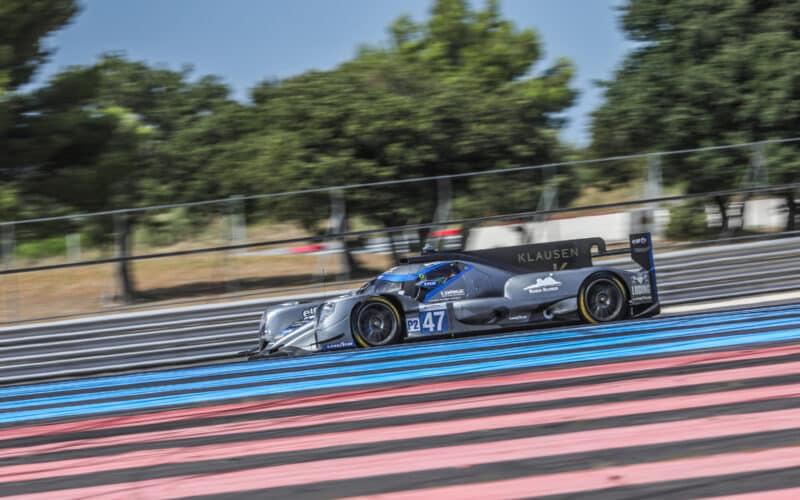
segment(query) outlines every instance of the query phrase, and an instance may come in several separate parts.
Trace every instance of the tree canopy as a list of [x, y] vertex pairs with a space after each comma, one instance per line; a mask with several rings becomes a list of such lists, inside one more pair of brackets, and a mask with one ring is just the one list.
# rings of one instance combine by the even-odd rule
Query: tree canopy
[[[796, 63], [800, 50], [800, 4], [790, 0], [727, 1], [715, 0], [629, 0], [622, 8], [621, 26], [635, 46], [617, 71], [613, 80], [605, 83], [605, 102], [593, 113], [592, 150], [600, 156], [647, 150], [670, 150], [755, 141], [795, 136], [800, 115], [800, 70]], [[669, 158], [665, 165], [665, 178], [686, 181], [690, 192], [740, 187], [745, 177], [752, 150]], [[784, 182], [798, 182], [798, 171], [794, 165], [768, 159], [770, 174]], [[603, 173], [613, 178], [626, 178], [631, 172], [610, 170]]]
[[[388, 47], [363, 47], [355, 58], [328, 72], [310, 72], [281, 82], [264, 82], [252, 91], [256, 115], [269, 134], [257, 131], [258, 138], [246, 137], [245, 145], [256, 149], [256, 178], [263, 178], [262, 186], [286, 183], [303, 187], [359, 182], [454, 174], [484, 169], [551, 161], [558, 157], [557, 131], [563, 124], [557, 115], [572, 104], [576, 94], [569, 85], [574, 69], [566, 59], [535, 76], [531, 68], [542, 58], [538, 38], [532, 30], [519, 30], [500, 16], [497, 1], [488, 1], [484, 10], [472, 10], [465, 0], [437, 0], [427, 21], [418, 23], [404, 16], [393, 23]], [[430, 219], [437, 194], [431, 185], [408, 184], [374, 193], [355, 194], [355, 207], [369, 218], [386, 225], [404, 224], [419, 218]], [[535, 206], [538, 196], [535, 188], [524, 199]], [[478, 200], [485, 191], [481, 183], [470, 195]], [[536, 173], [527, 178], [534, 187], [539, 185]], [[305, 212], [310, 219], [320, 220], [314, 210]]]
[[[488, 0], [483, 8], [473, 9], [466, 0], [434, 0], [429, 19], [419, 22], [403, 16], [390, 25], [385, 45], [360, 48], [352, 59], [329, 71], [311, 71], [280, 81], [263, 81], [252, 90], [250, 103], [232, 100], [229, 87], [218, 76], [193, 77], [190, 67], [173, 69], [130, 60], [122, 53], [102, 54], [93, 65], [67, 67], [33, 90], [19, 91], [50, 53], [43, 42], [47, 34], [66, 24], [78, 10], [74, 0], [13, 0], [0, 6], [0, 19], [14, 30], [0, 34], [0, 79], [8, 154], [0, 168], [0, 176], [8, 181], [0, 191], [0, 209], [7, 218], [103, 210], [376, 181], [452, 174], [558, 160], [563, 150], [556, 136], [563, 123], [560, 113], [572, 104], [577, 92], [569, 86], [574, 71], [570, 61], [561, 59], [544, 71], [533, 71], [543, 55], [536, 32], [519, 28], [501, 17], [497, 0]], [[373, 224], [394, 225], [430, 221], [440, 193], [432, 183], [410, 183], [383, 189], [348, 192], [347, 212]], [[465, 216], [535, 208], [545, 180], [540, 171], [523, 176], [458, 181], [459, 209]], [[330, 203], [327, 195], [308, 195], [247, 204], [251, 216], [299, 222], [314, 232], [324, 230]], [[126, 253], [131, 227], [153, 223], [145, 216], [130, 217], [118, 242]], [[95, 232], [106, 239], [121, 228], [101, 227]]]

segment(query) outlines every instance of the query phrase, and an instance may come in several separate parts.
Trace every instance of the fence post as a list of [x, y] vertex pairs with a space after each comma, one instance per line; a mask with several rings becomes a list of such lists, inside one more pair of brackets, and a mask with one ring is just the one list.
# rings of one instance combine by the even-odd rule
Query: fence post
[[[14, 267], [15, 263], [15, 225], [12, 223], [2, 224], [2, 230], [0, 236], [0, 251], [2, 254], [2, 266], [4, 270], [8, 270]], [[19, 291], [17, 284], [17, 275], [7, 275], [3, 278], [8, 281], [8, 286], [4, 286], [6, 298], [7, 321], [13, 321], [18, 318]]]
[[[243, 244], [247, 242], [247, 235], [246, 218], [244, 204], [244, 199], [242, 195], [233, 195], [228, 198], [227, 204], [228, 220], [228, 230], [227, 239], [231, 245]], [[234, 262], [233, 266], [235, 269], [235, 254], [236, 250], [229, 250], [222, 253], [223, 257], [223, 277], [226, 293], [236, 292], [240, 290], [239, 281], [234, 270], [232, 274], [228, 268]]]
[[130, 261], [126, 259], [130, 256], [131, 244], [131, 236], [127, 213], [114, 212], [113, 217], [114, 237], [116, 249], [116, 257], [120, 259], [117, 263], [117, 287], [118, 291], [117, 300], [126, 304], [131, 302], [135, 299], [136, 289], [134, 279], [131, 273]]
[[661, 164], [661, 156], [657, 154], [650, 154], [647, 159], [647, 167], [648, 167], [645, 198], [658, 198], [662, 197], [662, 192], [663, 180]]
[[[330, 222], [328, 230], [328, 234], [336, 234], [345, 232], [347, 228], [347, 220], [345, 199], [342, 191], [337, 189], [329, 191], [330, 203]], [[337, 241], [340, 246], [338, 254], [340, 266], [338, 274], [340, 279], [349, 279], [352, 269], [349, 253], [346, 240], [343, 238]], [[326, 258], [323, 253], [318, 256], [318, 263]], [[325, 273], [323, 270], [323, 280]]]
[[[764, 150], [765, 143], [761, 142], [753, 145], [747, 170], [742, 183], [742, 188], [746, 189], [768, 186], [768, 175]], [[750, 195], [745, 195], [743, 200], [737, 203], [731, 203], [730, 206], [735, 206], [739, 208], [738, 213], [729, 214], [729, 219], [736, 216], [740, 221], [740, 226], [743, 230], [747, 224], [745, 218], [747, 211], [747, 207], [750, 200]]]
[[[437, 203], [434, 211], [433, 220], [434, 223], [443, 222], [449, 220], [450, 215], [452, 208], [452, 179], [448, 176], [446, 177], [438, 177], [436, 180], [436, 197]], [[421, 246], [431, 242], [430, 232], [434, 232], [443, 228], [440, 226], [435, 226], [429, 230], [428, 236], [424, 242], [421, 242]], [[438, 250], [442, 250], [441, 239], [435, 239], [435, 246]]]
[[[661, 198], [663, 195], [663, 179], [661, 159], [661, 155], [657, 154], [652, 154], [647, 157], [647, 176], [645, 188], [645, 199]], [[658, 213], [661, 205], [657, 203], [653, 203], [647, 208], [646, 212], [643, 231], [648, 231], [658, 236], [662, 236], [661, 226], [658, 222]]]
[[[547, 167], [543, 173], [543, 183], [545, 187], [540, 195], [537, 205], [536, 211], [540, 212], [557, 209], [559, 205], [557, 174], [557, 167]], [[537, 222], [545, 223], [543, 227], [547, 228], [546, 222], [548, 217], [545, 215], [537, 215], [528, 225], [530, 229], [527, 231], [523, 225], [520, 236], [522, 244], [531, 243], [536, 241], [535, 228]], [[559, 229], [557, 224], [552, 224], [549, 231], [543, 231], [543, 235], [547, 233], [547, 239], [552, 240], [558, 240], [560, 237]]]
[[[76, 262], [81, 260], [81, 238], [80, 231], [77, 232], [73, 231], [66, 235], [65, 238], [67, 257], [68, 262]], [[75, 217], [73, 220], [79, 223], [82, 221], [82, 217]]]
[[762, 142], [754, 145], [747, 177], [747, 183], [745, 187], [753, 187], [768, 186], [768, 170], [764, 150], [764, 143]]
[[244, 199], [242, 195], [234, 195], [229, 198], [228, 206], [229, 208], [230, 234], [230, 240], [232, 244], [243, 244], [247, 242], [247, 230], [244, 206]]

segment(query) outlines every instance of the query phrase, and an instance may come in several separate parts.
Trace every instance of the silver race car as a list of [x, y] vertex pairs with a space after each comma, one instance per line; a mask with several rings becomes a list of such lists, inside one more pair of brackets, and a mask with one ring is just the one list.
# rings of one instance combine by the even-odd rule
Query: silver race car
[[[510, 330], [550, 321], [577, 321], [596, 323], [651, 316], [659, 313], [659, 307], [651, 237], [649, 232], [630, 236], [630, 248], [608, 253], [601, 237], [453, 253], [424, 252], [387, 271], [357, 290], [336, 298], [306, 303], [291, 302], [270, 307], [263, 313], [258, 332], [259, 346], [248, 354], [250, 359], [362, 347], [383, 346], [417, 338], [452, 336], [474, 332]], [[592, 264], [592, 256], [628, 253], [639, 268], [633, 271]]]

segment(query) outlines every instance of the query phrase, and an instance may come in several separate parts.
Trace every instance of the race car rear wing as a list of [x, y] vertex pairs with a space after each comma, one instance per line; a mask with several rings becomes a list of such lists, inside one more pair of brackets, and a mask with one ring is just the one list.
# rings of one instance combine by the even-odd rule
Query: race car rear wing
[[629, 236], [630, 248], [607, 251], [605, 240], [599, 237], [520, 245], [479, 250], [456, 252], [433, 252], [402, 259], [407, 263], [424, 263], [445, 260], [467, 259], [488, 264], [516, 272], [542, 272], [589, 267], [593, 265], [592, 257], [619, 255], [630, 253], [632, 260], [649, 272], [653, 267], [652, 252], [652, 242], [650, 233], [637, 233]]
[[566, 269], [573, 269], [592, 266], [593, 249], [597, 249], [601, 256], [606, 252], [606, 243], [601, 237], [570, 240], [503, 247], [480, 250], [457, 252], [437, 252], [429, 253], [404, 259], [406, 263], [423, 263], [444, 260], [458, 260], [465, 259], [490, 265], [517, 273], [542, 272]]

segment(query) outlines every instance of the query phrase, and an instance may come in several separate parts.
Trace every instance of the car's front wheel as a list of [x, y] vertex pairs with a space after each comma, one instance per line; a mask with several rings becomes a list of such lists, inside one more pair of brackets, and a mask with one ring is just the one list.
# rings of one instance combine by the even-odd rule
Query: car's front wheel
[[363, 347], [375, 347], [397, 343], [402, 339], [403, 329], [400, 313], [393, 303], [382, 297], [370, 297], [357, 310], [353, 316], [353, 336], [357, 343]]
[[625, 288], [619, 278], [609, 273], [599, 273], [589, 277], [581, 288], [578, 299], [580, 316], [585, 321], [591, 323], [597, 323], [614, 321], [624, 319], [627, 313], [627, 300]]

